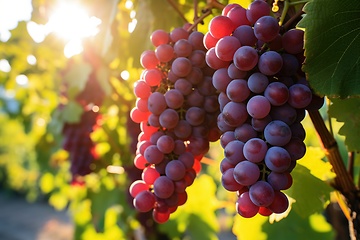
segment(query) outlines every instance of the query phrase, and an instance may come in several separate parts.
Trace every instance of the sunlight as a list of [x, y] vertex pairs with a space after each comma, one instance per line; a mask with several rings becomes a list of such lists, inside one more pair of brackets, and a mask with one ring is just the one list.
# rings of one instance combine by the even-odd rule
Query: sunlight
[[64, 55], [69, 58], [82, 52], [83, 50], [82, 40], [85, 38], [95, 36], [99, 31], [98, 27], [101, 23], [101, 19], [94, 16], [89, 16], [84, 7], [73, 2], [63, 2], [58, 5], [51, 14], [49, 20], [45, 25], [36, 23], [31, 21], [27, 22], [27, 30], [35, 42], [39, 43], [45, 40], [46, 36], [52, 33], [66, 41], [66, 44], [64, 48]]
[[68, 41], [64, 49], [64, 55], [68, 58], [80, 53], [83, 51], [83, 48], [81, 40], [88, 37], [95, 36], [99, 31], [98, 27], [101, 23], [100, 19], [93, 16], [89, 16], [84, 7], [73, 3], [63, 3], [54, 9], [56, 9], [52, 14], [48, 22], [45, 26], [48, 32], [52, 32], [64, 39]]
[[61, 3], [52, 14], [46, 26], [49, 32], [53, 32], [66, 40], [79, 39], [96, 35], [98, 32], [98, 27], [101, 23], [100, 19], [93, 16], [90, 17], [83, 7], [79, 5], [68, 3]]

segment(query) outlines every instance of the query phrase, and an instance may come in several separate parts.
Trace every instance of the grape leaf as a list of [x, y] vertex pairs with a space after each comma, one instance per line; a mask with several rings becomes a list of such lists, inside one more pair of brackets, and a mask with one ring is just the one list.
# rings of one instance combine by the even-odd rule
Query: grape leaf
[[304, 10], [306, 15], [298, 26], [305, 29], [305, 50], [306, 60], [303, 69], [306, 73], [310, 84], [316, 93], [333, 97], [339, 97], [343, 98], [351, 96], [360, 96], [360, 1], [356, 0], [335, 0], [331, 1], [325, 0], [312, 1], [305, 5]]
[[92, 66], [88, 63], [81, 60], [77, 61], [79, 62], [73, 62], [75, 63], [70, 66], [70, 68], [66, 73], [64, 77], [65, 82], [69, 84], [69, 88], [72, 89], [76, 89], [76, 93], [77, 93], [83, 90], [85, 86], [90, 74], [92, 71]]
[[200, 175], [195, 181], [187, 190], [188, 197], [187, 202], [176, 210], [171, 216], [170, 221], [159, 226], [160, 230], [170, 236], [174, 237], [174, 221], [177, 222], [178, 229], [181, 229], [187, 233], [191, 239], [195, 239], [210, 240], [217, 239], [216, 234], [218, 230], [218, 223], [216, 218], [215, 211], [217, 210], [218, 202], [215, 195], [216, 191], [216, 185], [212, 178], [208, 175]]
[[331, 99], [332, 103], [329, 108], [329, 115], [335, 118], [339, 122], [344, 122], [343, 126], [339, 130], [338, 134], [345, 136], [345, 144], [347, 145], [348, 151], [360, 151], [360, 99], [356, 98], [351, 98], [349, 99], [342, 99], [344, 100], [336, 99]]
[[314, 214], [307, 218], [303, 218], [294, 211], [291, 211], [289, 215], [284, 219], [278, 222], [270, 223], [267, 217], [260, 216], [259, 214], [252, 218], [244, 218], [238, 215], [236, 215], [234, 219], [233, 232], [239, 239], [251, 239], [262, 240], [269, 239], [284, 240], [290, 239], [294, 240], [313, 239], [323, 239], [321, 240], [329, 239], [327, 240], [334, 239], [334, 233], [330, 224], [326, 222], [325, 217], [321, 214]]
[[83, 112], [83, 107], [78, 103], [74, 101], [69, 101], [60, 112], [60, 114], [59, 118], [64, 122], [72, 123], [76, 123], [80, 121], [81, 116]]
[[329, 200], [329, 195], [332, 190], [332, 188], [324, 182], [311, 174], [309, 169], [299, 164], [298, 164], [292, 172], [293, 179], [293, 183], [292, 187], [284, 192], [288, 195], [297, 201], [292, 205], [292, 211], [294, 211], [300, 216], [304, 218], [308, 217], [314, 213], [323, 211], [325, 202]]

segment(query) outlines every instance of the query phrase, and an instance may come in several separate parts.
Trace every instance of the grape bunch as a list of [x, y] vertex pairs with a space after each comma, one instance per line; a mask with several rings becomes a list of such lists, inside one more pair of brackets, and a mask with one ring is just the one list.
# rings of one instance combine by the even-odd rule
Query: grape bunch
[[170, 33], [160, 29], [153, 32], [150, 38], [155, 50], [147, 50], [142, 53], [140, 61], [144, 69], [139, 80], [134, 85], [134, 93], [136, 97], [136, 105], [130, 112], [131, 119], [135, 122], [140, 124], [141, 132], [138, 136], [138, 142], [134, 164], [137, 168], [142, 170], [142, 177], [132, 183], [129, 189], [130, 193], [133, 198], [133, 205], [140, 212], [147, 212], [152, 211], [153, 219], [159, 223], [165, 223], [169, 218], [171, 213], [187, 201], [186, 188], [192, 184], [201, 167], [200, 161], [209, 149], [209, 142], [219, 140], [220, 132], [217, 126], [217, 117], [220, 112], [219, 108], [217, 91], [212, 84], [212, 75], [214, 70], [208, 67], [205, 60], [206, 50], [203, 44], [204, 33], [196, 31], [186, 31], [186, 26], [173, 29]]
[[70, 167], [70, 171], [72, 175], [72, 183], [82, 183], [78, 176], [84, 176], [92, 172], [91, 166], [98, 157], [95, 148], [96, 145], [91, 138], [91, 133], [100, 126], [101, 115], [99, 112], [99, 106], [102, 104], [105, 94], [96, 78], [95, 71], [89, 77], [82, 91], [74, 99], [83, 109], [79, 122], [65, 122], [62, 129], [63, 141], [63, 149], [69, 152], [69, 156], [71, 164]]
[[303, 31], [295, 28], [285, 31], [281, 29], [276, 18], [270, 16], [271, 8], [265, 1], [258, 0], [251, 3], [247, 9], [237, 4], [227, 4], [220, 15], [214, 17], [210, 20], [208, 31], [204, 36], [204, 44], [207, 49], [206, 60], [207, 64], [215, 70], [212, 79], [213, 84], [219, 93], [218, 99], [221, 112], [218, 116], [218, 126], [222, 133], [220, 143], [224, 150], [224, 157], [220, 164], [222, 186], [227, 190], [237, 192], [236, 210], [241, 216], [249, 218], [259, 214], [267, 216], [273, 213], [282, 213], [289, 207], [288, 197], [281, 191], [288, 189], [292, 184], [291, 172], [296, 165], [296, 161], [304, 156], [306, 149], [304, 142], [305, 131], [301, 123], [307, 108], [320, 108], [324, 100], [313, 94], [300, 67], [304, 60], [303, 47]]

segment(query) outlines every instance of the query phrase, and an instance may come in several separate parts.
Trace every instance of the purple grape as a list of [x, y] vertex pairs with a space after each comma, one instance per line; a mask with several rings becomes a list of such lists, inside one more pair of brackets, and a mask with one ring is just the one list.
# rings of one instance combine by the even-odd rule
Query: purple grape
[[259, 206], [256, 205], [251, 201], [250, 196], [248, 191], [244, 192], [239, 196], [239, 197], [236, 203], [236, 207], [238, 214], [242, 216], [242, 217], [249, 218], [253, 217], [257, 214], [259, 210]]
[[233, 59], [233, 61], [235, 65], [239, 70], [244, 71], [249, 71], [255, 67], [257, 65], [259, 58], [257, 51], [253, 48], [249, 46], [241, 46], [235, 53]]
[[290, 155], [287, 151], [287, 150], [281, 147], [275, 146], [269, 148], [266, 154], [265, 159], [265, 163], [268, 168], [272, 171], [277, 172], [279, 173], [284, 172], [288, 169], [291, 163], [291, 159]]
[[249, 188], [249, 195], [252, 202], [256, 205], [260, 207], [266, 207], [270, 205], [274, 200], [274, 196], [275, 196], [274, 190], [270, 184], [268, 182], [264, 181], [258, 181]]
[[271, 105], [268, 99], [265, 97], [261, 95], [257, 95], [252, 97], [251, 97], [248, 102], [246, 107], [247, 109], [247, 111], [251, 117], [259, 119], [266, 117], [269, 113], [271, 109]]
[[265, 159], [264, 158], [268, 148], [266, 144], [262, 139], [258, 138], [253, 138], [249, 140], [244, 144], [243, 151], [244, 157], [249, 161], [256, 163], [260, 162]]
[[279, 33], [280, 27], [276, 19], [270, 16], [263, 16], [257, 20], [254, 25], [254, 34], [258, 40], [259, 40], [266, 43], [271, 41], [275, 39], [278, 35]]
[[265, 127], [264, 132], [264, 136], [266, 141], [270, 144], [276, 146], [283, 146], [287, 144], [290, 140], [292, 136], [290, 127], [285, 123], [279, 120], [273, 120]]
[[245, 160], [240, 162], [235, 166], [234, 171], [234, 177], [236, 181], [240, 184], [245, 186], [249, 186], [255, 183], [259, 179], [260, 175], [260, 170], [257, 164], [253, 163], [249, 161]]
[[268, 76], [270, 76], [274, 75], [280, 71], [283, 65], [283, 60], [280, 54], [274, 51], [267, 51], [260, 56], [259, 60], [258, 65], [260, 72]]

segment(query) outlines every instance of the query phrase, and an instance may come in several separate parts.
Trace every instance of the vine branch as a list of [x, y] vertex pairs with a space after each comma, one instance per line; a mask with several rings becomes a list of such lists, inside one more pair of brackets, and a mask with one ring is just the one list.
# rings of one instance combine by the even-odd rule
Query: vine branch
[[332, 134], [329, 132], [319, 111], [308, 111], [309, 115], [316, 130], [320, 138], [322, 143], [325, 150], [325, 153], [329, 161], [333, 167], [334, 171], [336, 174], [334, 188], [338, 190], [346, 196], [350, 195], [356, 191], [356, 187], [352, 179], [348, 173], [346, 169], [340, 154], [337, 143]]

